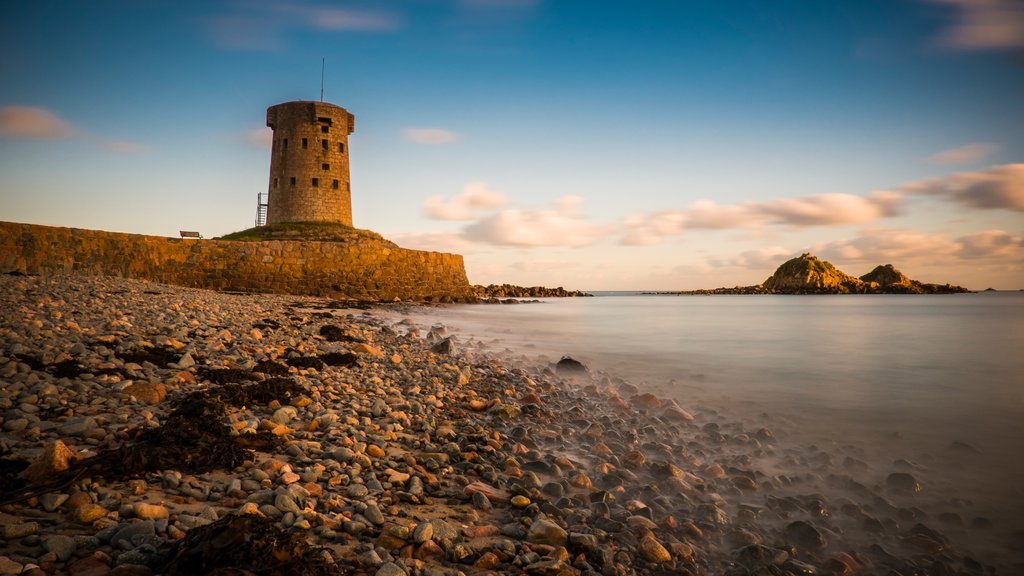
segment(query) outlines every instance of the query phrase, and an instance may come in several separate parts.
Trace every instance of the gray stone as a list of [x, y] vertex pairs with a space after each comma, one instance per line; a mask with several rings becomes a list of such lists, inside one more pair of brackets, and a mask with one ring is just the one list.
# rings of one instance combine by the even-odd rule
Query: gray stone
[[346, 491], [346, 495], [350, 498], [363, 498], [367, 496], [369, 492], [368, 488], [364, 485], [360, 484], [353, 484], [348, 487]]
[[568, 536], [565, 530], [553, 522], [542, 518], [534, 521], [529, 528], [527, 539], [531, 542], [556, 546], [561, 546], [565, 544]]
[[73, 537], [61, 535], [52, 535], [46, 537], [43, 542], [44, 549], [48, 552], [54, 553], [57, 557], [58, 561], [63, 562], [67, 562], [75, 553], [77, 545]]
[[385, 517], [377, 504], [369, 504], [363, 512], [364, 517], [373, 524], [379, 526], [385, 523]]
[[375, 576], [406, 576], [406, 571], [401, 567], [399, 565], [392, 562], [386, 562], [377, 571]]

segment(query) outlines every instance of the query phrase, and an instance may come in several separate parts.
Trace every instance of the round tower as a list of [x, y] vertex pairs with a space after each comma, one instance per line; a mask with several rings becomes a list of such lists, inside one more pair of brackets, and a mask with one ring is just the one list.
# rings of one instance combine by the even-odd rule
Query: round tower
[[318, 101], [294, 101], [275, 105], [267, 108], [267, 126], [273, 129], [273, 136], [267, 206], [267, 224], [287, 222], [333, 222], [352, 226], [348, 146], [348, 136], [354, 131], [354, 116], [340, 106]]

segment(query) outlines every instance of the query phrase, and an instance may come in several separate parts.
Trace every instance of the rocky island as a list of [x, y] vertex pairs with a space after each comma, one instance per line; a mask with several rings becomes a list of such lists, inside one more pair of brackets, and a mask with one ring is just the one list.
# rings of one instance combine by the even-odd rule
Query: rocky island
[[786, 261], [764, 282], [757, 285], [687, 291], [659, 292], [655, 294], [686, 295], [746, 294], [788, 294], [795, 295], [818, 294], [947, 294], [972, 292], [967, 289], [957, 285], [924, 283], [909, 278], [891, 264], [877, 266], [870, 272], [858, 278], [851, 276], [836, 268], [832, 263], [818, 258], [809, 252]]

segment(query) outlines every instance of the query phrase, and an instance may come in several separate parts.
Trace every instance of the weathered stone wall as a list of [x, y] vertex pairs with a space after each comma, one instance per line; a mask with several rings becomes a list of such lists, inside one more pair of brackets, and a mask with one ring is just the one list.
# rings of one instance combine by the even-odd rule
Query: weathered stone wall
[[145, 279], [172, 284], [210, 289], [281, 293], [370, 300], [438, 300], [468, 296], [470, 291], [461, 255], [403, 249], [383, 240], [363, 238], [347, 243], [329, 242], [281, 241], [247, 242], [181, 239], [80, 229], [0, 222], [0, 272], [16, 271], [33, 274], [62, 273], [116, 276]]
[[271, 106], [267, 111], [267, 125], [273, 129], [267, 217], [267, 224], [286, 222], [337, 222], [351, 226], [352, 222], [348, 137], [354, 130], [354, 116], [343, 108], [329, 103], [310, 101], [296, 101]]

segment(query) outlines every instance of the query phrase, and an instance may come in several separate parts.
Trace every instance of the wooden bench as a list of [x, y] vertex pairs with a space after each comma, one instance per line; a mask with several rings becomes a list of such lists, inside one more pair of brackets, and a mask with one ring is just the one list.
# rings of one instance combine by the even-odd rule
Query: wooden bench
[[189, 238], [194, 239], [203, 239], [202, 235], [196, 231], [179, 231], [181, 239]]

